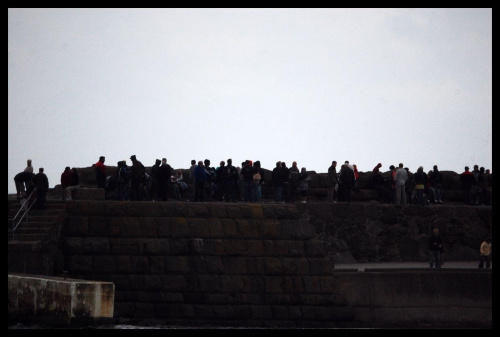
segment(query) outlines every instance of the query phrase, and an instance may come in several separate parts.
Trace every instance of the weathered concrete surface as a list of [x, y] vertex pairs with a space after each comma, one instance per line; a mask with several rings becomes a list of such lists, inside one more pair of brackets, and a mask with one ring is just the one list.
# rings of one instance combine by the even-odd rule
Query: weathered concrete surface
[[114, 284], [110, 282], [93, 281], [25, 274], [13, 274], [8, 274], [8, 306], [9, 322], [38, 322], [52, 326], [72, 324], [81, 320], [86, 322], [104, 317], [113, 317], [114, 311]]

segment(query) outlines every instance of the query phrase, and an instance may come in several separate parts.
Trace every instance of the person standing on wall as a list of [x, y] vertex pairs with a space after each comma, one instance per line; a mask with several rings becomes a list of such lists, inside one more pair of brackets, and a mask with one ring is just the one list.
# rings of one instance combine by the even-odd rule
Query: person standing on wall
[[194, 201], [197, 202], [204, 202], [205, 200], [205, 185], [207, 178], [207, 174], [204, 165], [203, 161], [199, 160], [194, 172], [195, 184], [195, 196]]
[[340, 176], [339, 179], [343, 187], [342, 186], [343, 197], [342, 201], [349, 203], [350, 203], [351, 193], [352, 188], [354, 187], [355, 181], [355, 177], [353, 169], [350, 168], [348, 164], [345, 164], [341, 166]]
[[67, 189], [70, 185], [71, 187], [71, 180], [72, 172], [69, 166], [66, 166], [60, 178], [61, 186], [61, 200], [64, 200], [66, 195], [66, 187]]
[[171, 178], [173, 174], [173, 169], [167, 162], [167, 158], [162, 158], [161, 163], [159, 167], [158, 174], [158, 201], [168, 201], [168, 194], [173, 192], [173, 189], [171, 189], [172, 184], [171, 182]]
[[93, 165], [95, 170], [96, 180], [97, 187], [105, 189], [106, 187], [106, 167], [104, 164], [105, 160], [105, 156], [100, 156], [98, 162]]
[[79, 176], [78, 172], [76, 168], [72, 168], [71, 173], [71, 181], [70, 186], [67, 187], [66, 190], [65, 200], [71, 200], [73, 199], [72, 195], [74, 190], [78, 189], [79, 187]]
[[400, 163], [398, 169], [397, 169], [394, 177], [395, 181], [396, 191], [396, 205], [405, 206], [406, 206], [407, 203], [405, 187], [406, 181], [408, 178], [407, 172], [404, 168], [402, 163]]
[[237, 185], [239, 177], [237, 170], [232, 164], [232, 158], [226, 160], [227, 164], [222, 172], [223, 179], [224, 183], [224, 190], [225, 188], [224, 198], [225, 202], [236, 202], [237, 194]]
[[27, 167], [23, 170], [26, 172], [34, 173], [33, 172], [32, 160], [31, 159], [27, 159]]
[[301, 171], [299, 175], [299, 188], [301, 199], [300, 203], [306, 203], [307, 201], [308, 184], [311, 179], [312, 181], [312, 179], [308, 174], [305, 167], [302, 167]]
[[23, 171], [23, 172], [18, 173], [14, 178], [16, 190], [17, 198], [18, 201], [21, 200], [25, 192], [29, 190], [29, 186], [32, 180], [35, 175], [34, 174], [27, 171]]
[[299, 177], [301, 172], [299, 170], [297, 166], [297, 162], [293, 160], [292, 165], [289, 169], [289, 199], [291, 203], [294, 203], [296, 199], [299, 183]]
[[34, 206], [33, 204], [33, 209], [36, 209], [41, 210], [45, 208], [46, 194], [48, 192], [49, 186], [48, 178], [47, 177], [44, 173], [44, 168], [39, 168], [39, 173], [38, 173], [34, 176], [33, 181], [34, 186], [36, 189], [36, 201]]
[[272, 182], [274, 190], [274, 199], [275, 203], [277, 203], [281, 202], [282, 198], [283, 182], [281, 166], [281, 162], [279, 161], [277, 162], [276, 163], [276, 167], [273, 169], [272, 174]]
[[194, 173], [197, 165], [196, 164], [196, 160], [194, 159], [191, 160], [191, 165], [189, 171], [190, 175], [188, 180], [191, 185], [192, 189], [193, 192], [191, 201], [195, 201], [196, 189], [196, 182]]

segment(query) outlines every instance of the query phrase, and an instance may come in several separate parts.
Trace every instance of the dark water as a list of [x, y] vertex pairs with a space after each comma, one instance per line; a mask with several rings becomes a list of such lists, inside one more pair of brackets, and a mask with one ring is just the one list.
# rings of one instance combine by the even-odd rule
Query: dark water
[[295, 330], [299, 329], [304, 330], [323, 330], [346, 329], [463, 329], [492, 329], [492, 326], [478, 326], [467, 324], [460, 324], [452, 325], [448, 324], [444, 325], [436, 324], [420, 324], [401, 326], [377, 326], [371, 327], [361, 324], [347, 327], [331, 328], [287, 328], [251, 327], [225, 327], [221, 326], [199, 327], [194, 327], [167, 325], [141, 325], [125, 324], [103, 325], [99, 325], [63, 328], [61, 327], [53, 327], [38, 325], [28, 325], [19, 323], [15, 325], [9, 326], [8, 329], [64, 329], [68, 330], [82, 329], [86, 330], [99, 329], [124, 330], [133, 330], [137, 329], [154, 330], [162, 330], [166, 329], [173, 330], [214, 330], [212, 329], [221, 330], [275, 330], [279, 329], [284, 330]]

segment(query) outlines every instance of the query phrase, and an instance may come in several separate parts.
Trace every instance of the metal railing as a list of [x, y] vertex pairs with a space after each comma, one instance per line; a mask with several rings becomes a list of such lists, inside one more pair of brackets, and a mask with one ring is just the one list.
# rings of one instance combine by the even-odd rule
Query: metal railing
[[15, 238], [15, 231], [23, 220], [25, 217], [27, 222], [29, 219], [29, 212], [31, 208], [36, 201], [36, 197], [32, 197], [35, 195], [36, 189], [36, 187], [30, 194], [27, 198], [24, 198], [21, 204], [20, 208], [14, 217], [14, 218], [8, 220], [12, 222], [12, 229], [9, 230], [9, 232], [12, 232], [12, 240], [16, 239]]

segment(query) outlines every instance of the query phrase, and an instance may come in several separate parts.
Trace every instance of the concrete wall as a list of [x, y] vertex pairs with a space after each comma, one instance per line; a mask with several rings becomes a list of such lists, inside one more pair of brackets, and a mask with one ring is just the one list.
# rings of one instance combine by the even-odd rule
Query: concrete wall
[[75, 321], [82, 323], [105, 317], [113, 317], [114, 311], [114, 283], [71, 279], [35, 275], [10, 273], [8, 277], [8, 304], [9, 322], [24, 322], [46, 324], [53, 326], [69, 326]]
[[[353, 223], [351, 230], [361, 232], [362, 228], [382, 218], [394, 219], [385, 212], [369, 206], [364, 209], [344, 209], [346, 205], [303, 205], [199, 203], [104, 202], [83, 200], [68, 203], [68, 221], [63, 232], [64, 267], [73, 278], [107, 281], [115, 284], [115, 317], [135, 319], [159, 319], [168, 324], [225, 326], [292, 327], [412, 326], [426, 324], [490, 326], [492, 321], [492, 286], [491, 271], [414, 271], [401, 273], [347, 272], [336, 269], [330, 242], [321, 228], [335, 214], [346, 223]], [[486, 218], [485, 222], [491, 224], [491, 211]], [[341, 235], [346, 227], [332, 234]], [[418, 237], [428, 235], [417, 231]], [[454, 212], [442, 212], [451, 216]]]

